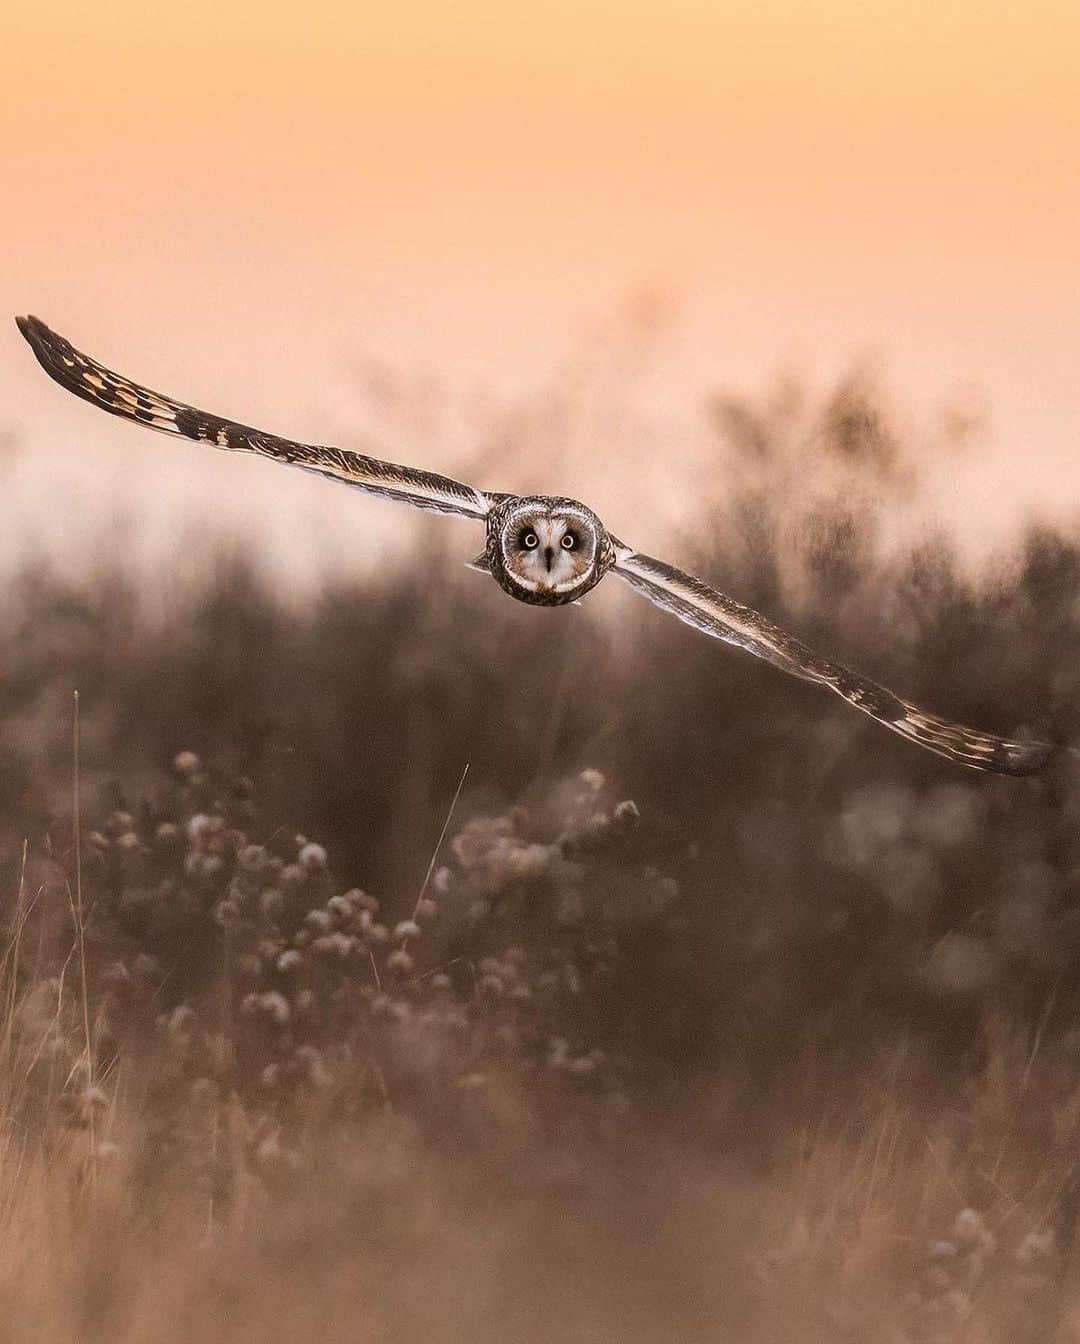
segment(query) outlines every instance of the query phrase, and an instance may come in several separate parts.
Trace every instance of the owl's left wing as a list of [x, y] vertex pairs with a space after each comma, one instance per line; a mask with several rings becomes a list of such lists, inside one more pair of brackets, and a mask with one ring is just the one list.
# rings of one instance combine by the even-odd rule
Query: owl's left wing
[[99, 364], [34, 317], [18, 317], [16, 323], [46, 373], [66, 390], [114, 415], [164, 432], [228, 450], [248, 452], [326, 476], [357, 488], [429, 511], [483, 519], [491, 508], [492, 498], [475, 488], [431, 472], [387, 462], [356, 452], [327, 446], [310, 445], [286, 439], [213, 415], [137, 384]]
[[820, 656], [759, 613], [672, 566], [617, 543], [614, 573], [651, 601], [706, 634], [738, 646], [796, 676], [822, 684], [893, 731], [927, 749], [972, 768], [1017, 776], [1039, 773], [1055, 750], [1049, 744], [1000, 738], [932, 715], [861, 675]]

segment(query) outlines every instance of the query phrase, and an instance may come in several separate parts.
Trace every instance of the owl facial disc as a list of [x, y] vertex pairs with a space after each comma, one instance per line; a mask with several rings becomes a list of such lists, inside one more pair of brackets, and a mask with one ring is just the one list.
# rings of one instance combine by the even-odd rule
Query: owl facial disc
[[558, 605], [575, 600], [595, 584], [603, 571], [598, 562], [603, 527], [594, 514], [583, 505], [571, 500], [538, 497], [519, 500], [497, 521], [495, 571], [507, 592], [523, 601], [541, 605]]

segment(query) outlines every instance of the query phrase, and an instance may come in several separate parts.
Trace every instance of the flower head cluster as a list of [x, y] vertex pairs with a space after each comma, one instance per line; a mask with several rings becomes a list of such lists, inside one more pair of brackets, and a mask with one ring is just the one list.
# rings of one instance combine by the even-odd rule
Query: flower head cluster
[[[422, 1123], [459, 1124], [469, 1133], [500, 1114], [507, 1089], [538, 1097], [554, 1087], [596, 1118], [619, 1114], [626, 1105], [627, 1064], [619, 1051], [611, 1003], [621, 972], [621, 931], [667, 918], [680, 897], [675, 883], [638, 857], [638, 808], [630, 801], [604, 806], [604, 777], [588, 770], [560, 793], [561, 807], [519, 808], [467, 820], [447, 842], [446, 860], [423, 891], [386, 907], [376, 895], [337, 881], [327, 849], [307, 836], [279, 832], [260, 840], [251, 783], [218, 788], [192, 752], [174, 762], [179, 782], [168, 812], [114, 813], [92, 841], [97, 866], [87, 870], [102, 892], [94, 910], [95, 944], [105, 951], [95, 977], [102, 1018], [113, 1038], [156, 1019], [164, 1061], [157, 1080], [164, 1107], [182, 1120], [193, 1164], [205, 1163], [205, 1143], [193, 1139], [226, 1104], [233, 1106], [233, 1128], [254, 1167], [277, 1180], [305, 1165], [301, 1140], [313, 1104], [358, 1114], [392, 1100]], [[202, 1172], [215, 1187], [224, 1179], [217, 1169]]]

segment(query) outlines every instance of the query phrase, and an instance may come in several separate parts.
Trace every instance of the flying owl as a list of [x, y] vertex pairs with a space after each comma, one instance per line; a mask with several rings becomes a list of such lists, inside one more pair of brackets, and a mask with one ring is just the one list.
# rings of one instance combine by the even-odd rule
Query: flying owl
[[1018, 776], [1039, 773], [1054, 751], [1048, 744], [1000, 738], [931, 715], [869, 679], [819, 655], [759, 613], [675, 567], [634, 550], [611, 533], [593, 511], [578, 501], [558, 496], [524, 496], [483, 491], [434, 473], [389, 463], [352, 451], [304, 444], [269, 434], [204, 412], [132, 382], [89, 358], [35, 317], [19, 317], [16, 322], [45, 372], [64, 388], [108, 412], [173, 435], [290, 464], [361, 489], [426, 510], [473, 519], [485, 525], [487, 543], [470, 567], [489, 574], [509, 596], [532, 605], [555, 606], [578, 602], [611, 572], [652, 602], [703, 633], [742, 648], [800, 678], [821, 684], [889, 729], [931, 751], [972, 768]]

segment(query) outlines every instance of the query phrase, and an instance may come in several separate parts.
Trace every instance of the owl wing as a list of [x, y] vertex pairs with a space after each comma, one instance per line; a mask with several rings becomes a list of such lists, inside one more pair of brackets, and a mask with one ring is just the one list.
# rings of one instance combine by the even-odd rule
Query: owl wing
[[18, 317], [16, 322], [45, 372], [65, 389], [110, 413], [155, 429], [228, 450], [248, 452], [315, 472], [369, 492], [435, 512], [484, 519], [493, 501], [481, 491], [446, 477], [419, 469], [389, 463], [357, 452], [291, 441], [204, 412], [132, 382], [89, 358], [35, 317]]
[[740, 647], [798, 677], [823, 684], [857, 708], [900, 735], [933, 752], [973, 768], [1018, 776], [1039, 773], [1055, 750], [1049, 744], [1005, 739], [960, 725], [928, 713], [867, 678], [818, 655], [762, 615], [674, 567], [616, 543], [617, 557], [613, 572], [654, 603], [704, 633]]

